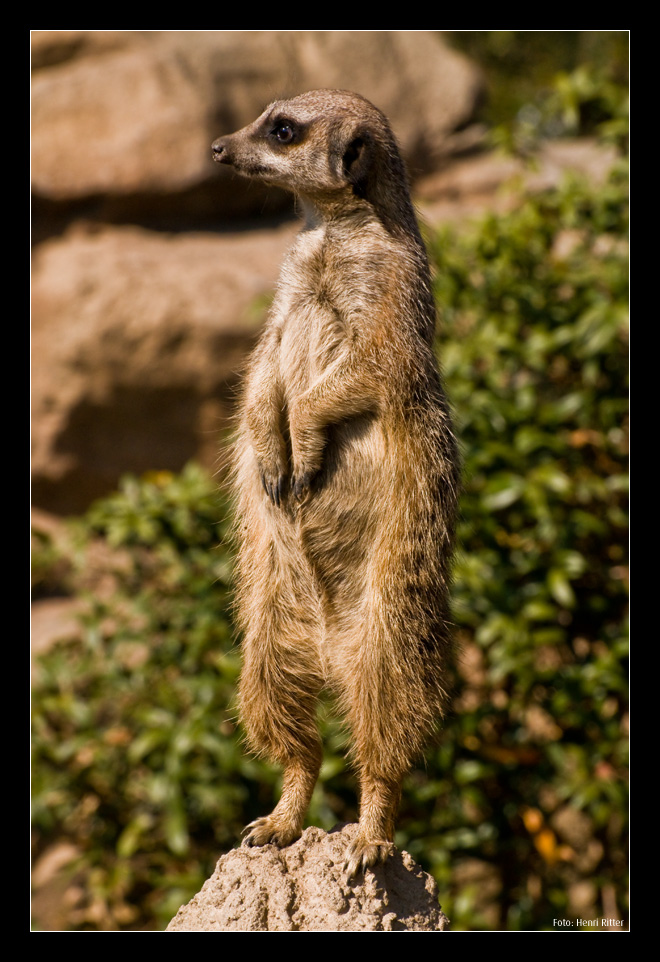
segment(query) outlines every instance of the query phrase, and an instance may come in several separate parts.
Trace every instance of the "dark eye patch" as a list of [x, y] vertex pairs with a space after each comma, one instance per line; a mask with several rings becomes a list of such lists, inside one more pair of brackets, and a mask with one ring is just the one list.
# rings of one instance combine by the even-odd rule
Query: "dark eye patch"
[[304, 131], [304, 127], [298, 123], [291, 120], [285, 116], [275, 116], [270, 122], [267, 129], [267, 136], [279, 145], [286, 146], [291, 144], [300, 142], [303, 136]]

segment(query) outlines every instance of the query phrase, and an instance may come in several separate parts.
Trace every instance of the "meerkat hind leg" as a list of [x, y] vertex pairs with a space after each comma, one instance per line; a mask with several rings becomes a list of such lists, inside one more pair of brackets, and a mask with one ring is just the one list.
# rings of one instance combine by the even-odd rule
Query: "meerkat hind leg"
[[301, 834], [304, 820], [321, 764], [321, 749], [319, 744], [317, 756], [308, 755], [304, 758], [294, 758], [285, 764], [282, 794], [271, 814], [256, 819], [245, 828], [243, 844], [250, 846], [273, 844], [283, 847], [296, 840]]
[[393, 839], [395, 818], [400, 796], [400, 783], [363, 774], [361, 781], [360, 816], [358, 834], [349, 847], [344, 864], [344, 870], [349, 878], [387, 859], [394, 851]]
[[[321, 765], [322, 750], [316, 718], [316, 709], [321, 680], [315, 645], [307, 640], [311, 626], [302, 620], [289, 620], [283, 614], [282, 605], [264, 595], [265, 612], [256, 618], [244, 641], [244, 661], [240, 684], [241, 718], [250, 744], [256, 753], [283, 767], [283, 783], [281, 796], [271, 814], [257, 819], [246, 827], [245, 845], [263, 845], [271, 843], [286, 847], [301, 834], [304, 820]], [[286, 636], [291, 644], [283, 646], [279, 640]]]

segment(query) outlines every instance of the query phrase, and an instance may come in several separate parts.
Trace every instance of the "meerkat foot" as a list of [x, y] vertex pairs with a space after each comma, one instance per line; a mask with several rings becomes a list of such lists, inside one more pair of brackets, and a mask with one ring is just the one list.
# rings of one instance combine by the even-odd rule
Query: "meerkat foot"
[[380, 863], [384, 863], [394, 852], [394, 844], [385, 840], [371, 840], [358, 836], [349, 847], [344, 864], [344, 870], [349, 879], [353, 877], [360, 871], [364, 872], [368, 868]]
[[274, 844], [281, 848], [290, 844], [300, 836], [301, 832], [299, 828], [283, 821], [275, 816], [271, 815], [256, 819], [244, 828], [242, 845], [250, 847]]

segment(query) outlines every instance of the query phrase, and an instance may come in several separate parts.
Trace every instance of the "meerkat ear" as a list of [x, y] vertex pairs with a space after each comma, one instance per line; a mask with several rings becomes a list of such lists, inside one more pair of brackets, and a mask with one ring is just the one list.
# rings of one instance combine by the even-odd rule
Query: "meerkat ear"
[[352, 137], [344, 151], [342, 159], [343, 172], [348, 182], [352, 184], [354, 192], [359, 196], [365, 196], [368, 188], [369, 175], [372, 167], [373, 157], [373, 142], [369, 132], [358, 132]]

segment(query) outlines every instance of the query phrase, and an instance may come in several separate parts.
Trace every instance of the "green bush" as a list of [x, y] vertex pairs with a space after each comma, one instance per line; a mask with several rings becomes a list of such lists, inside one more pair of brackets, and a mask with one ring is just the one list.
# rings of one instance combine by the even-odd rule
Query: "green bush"
[[607, 132], [602, 125], [624, 121], [627, 129], [627, 83], [629, 64], [629, 37], [627, 31], [458, 31], [443, 34], [449, 42], [479, 64], [484, 77], [486, 92], [479, 109], [479, 118], [500, 134], [517, 129], [516, 140], [520, 143], [521, 135], [543, 131], [544, 136], [575, 135], [600, 135]]
[[74, 924], [94, 928], [99, 917], [107, 928], [149, 920], [161, 925], [211, 872], [217, 852], [232, 847], [257, 796], [272, 791], [273, 775], [246, 757], [236, 736], [231, 704], [239, 667], [230, 613], [231, 560], [224, 544], [228, 516], [215, 482], [196, 465], [189, 465], [178, 477], [162, 471], [141, 479], [125, 478], [118, 493], [95, 504], [75, 530], [78, 551], [72, 563], [83, 575], [101, 540], [113, 549], [103, 567], [103, 580], [95, 579], [80, 595], [88, 602], [79, 636], [49, 652], [39, 665], [39, 683], [34, 695], [34, 824], [44, 840], [61, 835], [73, 841], [82, 853], [79, 867], [89, 897], [73, 913]]
[[[455, 893], [442, 903], [457, 927], [552, 928], [552, 918], [596, 917], [612, 905], [626, 915], [627, 590], [627, 175], [622, 164], [603, 187], [592, 188], [574, 178], [505, 216], [488, 216], [467, 236], [446, 231], [432, 239], [438, 301], [445, 321], [440, 353], [465, 455], [465, 484], [455, 577], [454, 615], [466, 656], [455, 714], [424, 777], [413, 779], [428, 799], [424, 813], [414, 803], [413, 853], [428, 860], [442, 886]], [[497, 904], [485, 905], [482, 885], [471, 888], [456, 882], [470, 872], [491, 881]]]

